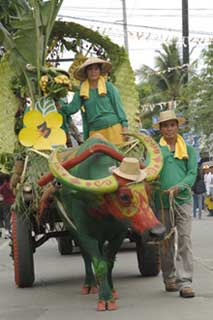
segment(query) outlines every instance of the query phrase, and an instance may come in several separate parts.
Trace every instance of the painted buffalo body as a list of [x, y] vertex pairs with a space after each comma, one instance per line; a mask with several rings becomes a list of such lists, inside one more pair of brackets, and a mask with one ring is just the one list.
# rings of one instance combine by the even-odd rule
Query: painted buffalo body
[[[138, 233], [143, 233], [148, 230], [151, 235], [157, 237], [162, 237], [164, 232], [164, 228], [157, 219], [150, 208], [147, 195], [144, 181], [136, 183], [119, 177], [109, 172], [113, 166], [118, 166], [123, 156], [119, 153], [115, 146], [101, 139], [94, 138], [90, 138], [80, 147], [75, 157], [83, 156], [90, 149], [89, 157], [88, 154], [84, 160], [71, 169], [67, 170], [61, 164], [58, 157], [60, 153], [56, 151], [52, 153], [49, 163], [50, 170], [59, 184], [55, 193], [56, 201], [59, 211], [64, 220], [67, 224], [72, 234], [79, 243], [85, 263], [86, 275], [82, 293], [98, 292], [99, 296], [98, 301], [97, 310], [113, 310], [117, 308], [115, 300], [117, 294], [113, 286], [112, 277], [112, 271], [116, 254], [122, 243], [128, 228], [132, 229]], [[150, 155], [150, 163], [144, 170], [147, 181], [154, 179], [158, 174], [161, 168], [162, 162], [160, 151], [155, 143], [150, 137], [144, 136], [139, 136], [139, 139], [145, 144]], [[108, 151], [100, 151], [106, 147]], [[103, 146], [103, 148], [94, 148], [97, 146]]]

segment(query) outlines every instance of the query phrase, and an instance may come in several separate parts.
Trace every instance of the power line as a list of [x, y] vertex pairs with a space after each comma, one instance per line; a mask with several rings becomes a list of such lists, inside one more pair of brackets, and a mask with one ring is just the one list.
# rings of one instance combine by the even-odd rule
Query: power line
[[[181, 16], [181, 12], [180, 14], [157, 14], [145, 13], [145, 14], [134, 11], [134, 17], [132, 18], [139, 17], [152, 17], [163, 18], [167, 17], [168, 18], [172, 18], [177, 17], [177, 18]], [[98, 14], [100, 19], [100, 17], [107, 17], [109, 16], [109, 12], [108, 14], [107, 10], [104, 14], [103, 10], [99, 11], [94, 10], [91, 12], [89, 12], [85, 10], [88, 18], [88, 14], [92, 14], [94, 17], [94, 14]], [[204, 13], [202, 14], [198, 13], [194, 14], [190, 14], [190, 18], [197, 18], [195, 17], [201, 18], [199, 17], [212, 18], [213, 16], [213, 12], [208, 14]], [[110, 15], [112, 17], [114, 14], [117, 18], [118, 17], [118, 13], [116, 12], [111, 12]], [[128, 14], [128, 18], [132, 16], [133, 14], [132, 12], [130, 16], [130, 14]]]
[[[76, 20], [86, 21], [99, 23], [108, 24], [122, 26], [123, 28], [123, 23], [118, 22], [114, 22], [106, 21], [95, 19], [90, 19], [78, 17], [63, 15], [58, 15], [59, 18], [67, 18], [71, 19]], [[128, 24], [129, 27], [134, 27], [147, 29], [164, 31], [175, 32], [182, 32], [182, 30], [173, 28], [156, 27], [143, 25], [132, 24]], [[189, 32], [192, 34], [209, 35], [213, 36], [213, 33], [205, 31], [196, 31], [194, 30]]]
[[[85, 7], [86, 6], [80, 7], [64, 6], [63, 9], [73, 9], [86, 11], [91, 10], [97, 9], [102, 10], [122, 10], [122, 8], [120, 7]], [[150, 11], [180, 11], [180, 13], [182, 9], [180, 8], [145, 8], [138, 8], [135, 10]], [[213, 8], [190, 8], [190, 11], [206, 11], [213, 10]], [[132, 8], [125, 8], [128, 10]]]

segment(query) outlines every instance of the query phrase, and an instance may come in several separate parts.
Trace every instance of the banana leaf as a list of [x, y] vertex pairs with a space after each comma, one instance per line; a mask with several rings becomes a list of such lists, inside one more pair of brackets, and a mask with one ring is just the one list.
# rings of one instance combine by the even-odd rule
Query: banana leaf
[[[15, 12], [14, 16], [10, 17], [10, 25], [4, 26], [0, 21], [0, 44], [10, 53], [10, 63], [12, 67], [14, 67], [18, 76], [24, 75], [29, 94], [34, 103], [36, 96], [40, 96], [40, 90], [37, 84], [36, 91], [33, 87], [32, 77], [26, 69], [26, 65], [30, 64], [36, 67], [37, 72], [36, 77], [36, 85], [40, 76], [40, 71], [45, 62], [46, 50], [49, 38], [51, 32], [58, 12], [62, 4], [63, 0], [57, 0], [41, 1], [34, 0], [28, 1], [14, 0], [12, 5]], [[12, 28], [13, 31], [7, 31]], [[2, 2], [0, 0], [0, 8]]]

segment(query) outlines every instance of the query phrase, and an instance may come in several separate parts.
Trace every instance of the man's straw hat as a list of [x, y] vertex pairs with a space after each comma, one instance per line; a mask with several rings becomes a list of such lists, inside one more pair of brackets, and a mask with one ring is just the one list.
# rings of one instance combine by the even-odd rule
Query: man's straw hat
[[178, 121], [178, 125], [180, 126], [184, 124], [185, 122], [185, 118], [176, 116], [175, 112], [172, 110], [168, 110], [166, 111], [160, 112], [160, 114], [158, 122], [152, 125], [153, 128], [158, 129], [159, 129], [160, 125], [160, 123], [165, 122], [171, 120], [176, 120]]
[[133, 181], [139, 182], [145, 179], [146, 178], [146, 174], [143, 169], [141, 171], [138, 159], [129, 157], [125, 157], [122, 161], [119, 167], [113, 170], [112, 172], [119, 176], [127, 179]]
[[202, 169], [209, 169], [209, 165], [205, 164], [207, 165], [203, 165]]
[[87, 77], [86, 72], [86, 68], [91, 65], [94, 64], [100, 64], [101, 66], [101, 74], [104, 75], [108, 73], [112, 68], [112, 64], [109, 62], [96, 57], [91, 57], [93, 58], [88, 58], [83, 64], [74, 71], [74, 77], [79, 80], [85, 80]]

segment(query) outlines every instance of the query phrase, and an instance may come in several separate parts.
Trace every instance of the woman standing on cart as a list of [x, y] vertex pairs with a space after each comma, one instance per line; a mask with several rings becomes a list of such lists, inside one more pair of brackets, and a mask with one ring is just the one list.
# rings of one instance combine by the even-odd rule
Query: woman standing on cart
[[112, 67], [110, 62], [97, 58], [88, 58], [74, 73], [75, 78], [81, 81], [80, 89], [74, 94], [73, 100], [69, 103], [65, 103], [61, 101], [57, 104], [60, 111], [58, 111], [68, 115], [73, 114], [80, 110], [82, 116], [84, 140], [92, 136], [97, 133], [101, 134], [109, 141], [115, 144], [121, 144], [124, 140], [122, 133], [126, 132], [128, 128], [128, 123], [126, 115], [124, 111], [119, 92], [115, 86], [111, 82], [107, 81], [104, 76], [108, 74]]

